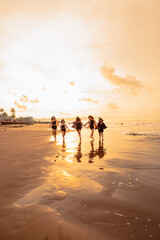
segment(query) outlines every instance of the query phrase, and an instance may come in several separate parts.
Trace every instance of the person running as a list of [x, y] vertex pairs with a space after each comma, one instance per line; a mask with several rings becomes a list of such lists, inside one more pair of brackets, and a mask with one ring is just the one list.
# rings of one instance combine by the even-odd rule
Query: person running
[[66, 124], [64, 119], [62, 119], [60, 125], [60, 131], [61, 129], [63, 140], [63, 144], [65, 141], [65, 136], [67, 128], [69, 130], [70, 130]]
[[103, 133], [104, 129], [108, 128], [107, 127], [104, 123], [102, 118], [99, 118], [99, 123], [98, 121], [97, 127], [99, 134], [99, 140], [103, 140]]
[[89, 121], [85, 124], [83, 125], [85, 126], [89, 125], [90, 130], [91, 128], [91, 133], [90, 137], [93, 138], [94, 132], [94, 130], [97, 126], [97, 124], [93, 116], [89, 115], [88, 117]]
[[76, 129], [80, 139], [81, 141], [81, 131], [83, 124], [81, 121], [81, 119], [77, 116], [75, 121], [69, 123], [72, 123], [74, 125], [72, 127]]
[[55, 116], [52, 116], [51, 121], [49, 127], [49, 128], [52, 127], [52, 132], [55, 139], [56, 142], [57, 128], [59, 122], [56, 120]]

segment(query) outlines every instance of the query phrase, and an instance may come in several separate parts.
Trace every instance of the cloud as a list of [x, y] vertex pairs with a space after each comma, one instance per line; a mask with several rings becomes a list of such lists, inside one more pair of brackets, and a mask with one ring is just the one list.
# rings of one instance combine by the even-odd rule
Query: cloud
[[40, 101], [37, 99], [33, 99], [35, 100], [29, 100], [30, 103], [38, 103]]
[[90, 98], [80, 98], [79, 101], [85, 101], [94, 103], [98, 103], [99, 102]]
[[118, 86], [118, 89], [127, 91], [128, 92], [133, 95], [138, 95], [137, 91], [145, 86], [135, 77], [127, 74], [126, 75], [125, 77], [121, 77], [121, 76], [115, 74], [115, 68], [112, 66], [106, 63], [100, 68], [102, 76], [106, 79], [111, 83], [114, 85]]
[[74, 80], [73, 82], [72, 80], [69, 84], [72, 86], [76, 85], [75, 84]]
[[119, 109], [119, 105], [118, 107], [115, 103], [110, 103], [106, 104], [108, 108], [113, 109], [111, 110], [115, 110]]
[[21, 105], [15, 101], [14, 104], [20, 109], [26, 110], [28, 108], [24, 105]]
[[37, 99], [29, 100], [27, 96], [23, 94], [21, 98], [20, 99], [21, 102], [26, 103], [28, 102], [33, 103], [38, 103], [40, 101]]
[[21, 102], [26, 103], [29, 101], [27, 96], [26, 95], [22, 95], [21, 99], [20, 100]]

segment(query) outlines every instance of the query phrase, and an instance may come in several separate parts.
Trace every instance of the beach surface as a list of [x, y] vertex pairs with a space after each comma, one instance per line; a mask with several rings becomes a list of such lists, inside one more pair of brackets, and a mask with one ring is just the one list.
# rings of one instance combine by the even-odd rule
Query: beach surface
[[90, 140], [90, 129], [82, 129], [82, 141], [80, 142], [76, 131], [72, 130], [66, 134], [65, 145], [62, 141], [61, 133], [58, 134], [56, 143], [54, 140], [47, 124], [37, 124], [23, 127], [5, 126], [0, 126], [0, 239], [5, 240], [118, 240], [128, 240], [132, 239], [141, 240], [153, 239], [156, 240], [160, 239], [160, 158], [160, 125], [158, 124], [153, 126], [152, 123], [142, 124], [110, 124], [105, 131], [103, 142], [99, 142], [98, 133], [96, 130], [94, 140]]

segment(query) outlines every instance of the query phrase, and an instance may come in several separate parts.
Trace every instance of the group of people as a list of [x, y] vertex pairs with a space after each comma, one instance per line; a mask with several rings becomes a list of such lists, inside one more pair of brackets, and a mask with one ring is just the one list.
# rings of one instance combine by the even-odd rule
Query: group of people
[[[94, 130], [97, 129], [98, 129], [99, 135], [100, 140], [103, 140], [103, 132], [107, 127], [103, 121], [102, 117], [101, 119], [100, 117], [98, 122], [97, 124], [93, 116], [89, 115], [88, 117], [88, 121], [84, 124], [82, 123], [81, 119], [77, 116], [75, 120], [76, 121], [70, 122], [67, 124], [72, 124], [72, 127], [76, 129], [80, 139], [81, 141], [81, 130], [83, 126], [85, 127], [89, 126], [91, 133], [90, 137], [93, 139], [94, 137]], [[55, 116], [52, 116], [51, 121], [49, 127], [50, 128], [52, 128], [52, 132], [56, 142], [57, 128], [59, 126], [62, 133], [63, 141], [65, 141], [65, 136], [67, 129], [70, 130], [66, 123], [65, 124], [65, 120], [63, 119], [60, 121], [56, 120]]]

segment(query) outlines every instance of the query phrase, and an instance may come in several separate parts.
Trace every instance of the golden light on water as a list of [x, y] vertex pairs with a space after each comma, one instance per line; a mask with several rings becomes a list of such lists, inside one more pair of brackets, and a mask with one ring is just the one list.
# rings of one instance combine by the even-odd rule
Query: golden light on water
[[70, 174], [66, 171], [64, 169], [63, 174], [64, 175], [68, 177], [71, 177], [71, 174]]
[[[81, 240], [88, 239], [116, 239], [120, 236], [124, 239], [158, 239], [159, 229], [158, 211], [160, 199], [158, 191], [159, 187], [159, 167], [160, 105], [160, 73], [159, 69], [160, 37], [160, 1], [156, 0], [113, 0], [87, 0], [76, 1], [72, 0], [0, 0], [0, 139], [0, 158], [1, 180], [0, 205], [3, 211], [0, 221], [0, 239], [77, 239]], [[94, 140], [90, 138], [90, 127], [83, 127], [80, 140], [77, 132], [69, 122], [79, 116], [85, 124], [89, 115], [93, 115], [96, 121], [102, 116], [107, 127], [104, 132], [103, 141], [99, 139], [99, 132], [95, 129]], [[57, 137], [55, 142], [52, 129], [48, 126], [52, 116], [59, 120], [64, 118], [70, 129], [63, 138], [60, 127], [57, 128]], [[13, 126], [11, 120], [31, 115], [37, 122], [29, 126], [15, 122]], [[16, 117], [11, 115], [15, 111]], [[44, 124], [37, 123], [41, 120]]]
[[50, 143], [51, 142], [55, 141], [54, 136], [50, 136], [49, 139]]
[[67, 157], [65, 160], [70, 163], [73, 163], [73, 159]]
[[69, 153], [74, 153], [75, 151], [75, 149], [74, 149], [70, 148], [72, 149], [67, 149], [66, 152]]

